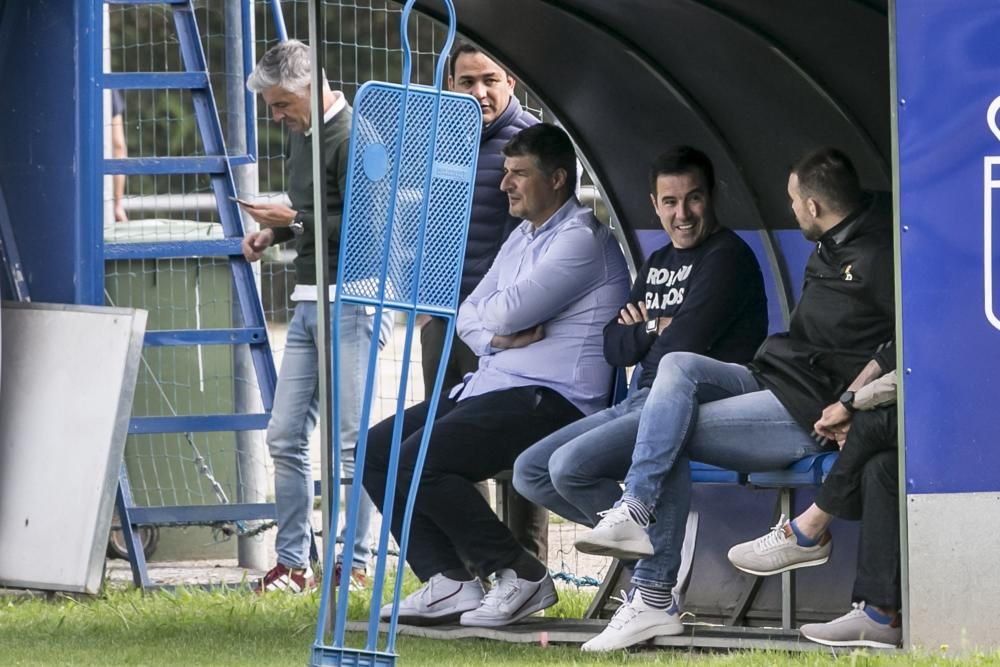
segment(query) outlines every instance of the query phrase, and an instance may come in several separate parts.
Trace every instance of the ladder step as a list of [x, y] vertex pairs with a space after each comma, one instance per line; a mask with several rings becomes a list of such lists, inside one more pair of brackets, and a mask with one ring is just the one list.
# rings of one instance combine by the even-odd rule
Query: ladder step
[[171, 258], [215, 257], [242, 256], [242, 251], [240, 247], [242, 239], [238, 238], [221, 239], [198, 241], [155, 242], [141, 243], [109, 243], [104, 246], [105, 260], [129, 260]]
[[204, 89], [208, 87], [209, 81], [207, 73], [201, 72], [117, 72], [113, 73], [105, 73], [103, 77], [103, 87], [122, 90], [177, 89]]
[[275, 504], [271, 503], [234, 503], [229, 504], [150, 507], [132, 507], [129, 512], [132, 523], [139, 525], [179, 525], [212, 523], [222, 521], [259, 520], [276, 520]]
[[185, 415], [179, 416], [160, 416], [132, 417], [129, 423], [129, 434], [135, 434], [205, 432], [264, 430], [271, 416], [267, 413], [246, 414]]
[[258, 344], [267, 342], [266, 328], [228, 328], [226, 329], [166, 330], [150, 331], [145, 333], [144, 346], [151, 347], [210, 345]]
[[228, 156], [214, 156], [160, 157], [150, 157], [107, 159], [103, 161], [105, 174], [143, 175], [164, 174], [228, 174]]

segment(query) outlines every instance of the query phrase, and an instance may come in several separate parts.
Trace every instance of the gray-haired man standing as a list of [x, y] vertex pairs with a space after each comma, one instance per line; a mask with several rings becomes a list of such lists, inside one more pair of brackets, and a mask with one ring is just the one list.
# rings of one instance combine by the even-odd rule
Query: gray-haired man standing
[[[262, 95], [275, 123], [283, 123], [289, 132], [285, 164], [287, 191], [292, 207], [277, 203], [244, 204], [243, 209], [261, 225], [261, 230], [248, 233], [241, 244], [247, 261], [258, 261], [266, 249], [276, 243], [294, 242], [296, 286], [290, 298], [296, 305], [289, 329], [266, 440], [275, 466], [275, 499], [278, 525], [276, 543], [277, 563], [260, 582], [259, 591], [282, 590], [301, 592], [316, 585], [308, 558], [311, 535], [310, 517], [314, 499], [308, 439], [319, 417], [316, 252], [314, 226], [310, 99], [311, 67], [308, 47], [297, 40], [288, 40], [268, 49], [250, 76], [246, 87]], [[342, 303], [340, 327], [340, 373], [341, 438], [345, 476], [354, 476], [354, 458], [374, 315], [361, 306]], [[341, 92], [332, 90], [325, 81], [322, 93], [325, 173], [329, 235], [327, 241], [328, 276], [332, 282], [337, 272], [341, 219], [345, 196], [352, 110]], [[355, 583], [364, 583], [370, 543], [371, 500], [363, 494], [352, 558], [352, 577]], [[330, 284], [330, 300], [334, 298], [335, 285]]]

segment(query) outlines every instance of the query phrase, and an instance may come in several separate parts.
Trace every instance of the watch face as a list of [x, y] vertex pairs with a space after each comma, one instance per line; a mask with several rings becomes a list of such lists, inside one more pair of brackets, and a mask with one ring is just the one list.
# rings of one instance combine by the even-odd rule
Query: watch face
[[657, 320], [654, 319], [646, 321], [645, 326], [645, 331], [651, 334], [656, 333], [657, 329]]

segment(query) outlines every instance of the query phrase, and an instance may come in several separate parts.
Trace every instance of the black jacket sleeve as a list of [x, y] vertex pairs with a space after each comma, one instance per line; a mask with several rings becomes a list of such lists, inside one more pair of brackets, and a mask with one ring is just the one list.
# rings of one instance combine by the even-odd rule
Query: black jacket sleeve
[[[629, 325], [619, 324], [617, 315], [604, 327], [604, 355], [609, 364], [616, 367], [627, 367], [639, 363], [646, 355], [656, 337], [645, 332], [644, 323]], [[648, 263], [643, 265], [630, 292], [628, 303], [636, 304], [645, 302], [646, 283], [649, 267]]]

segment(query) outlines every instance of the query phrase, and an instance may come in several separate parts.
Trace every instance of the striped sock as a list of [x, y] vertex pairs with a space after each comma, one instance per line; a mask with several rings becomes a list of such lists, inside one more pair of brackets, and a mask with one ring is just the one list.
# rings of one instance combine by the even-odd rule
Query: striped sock
[[637, 499], [631, 496], [625, 495], [621, 501], [628, 509], [630, 515], [634, 521], [643, 527], [647, 527], [650, 523], [651, 517], [650, 511]]
[[641, 592], [642, 601], [649, 606], [661, 610], [665, 610], [670, 607], [672, 600], [672, 596], [670, 590], [654, 588], [636, 584], [635, 589]]

